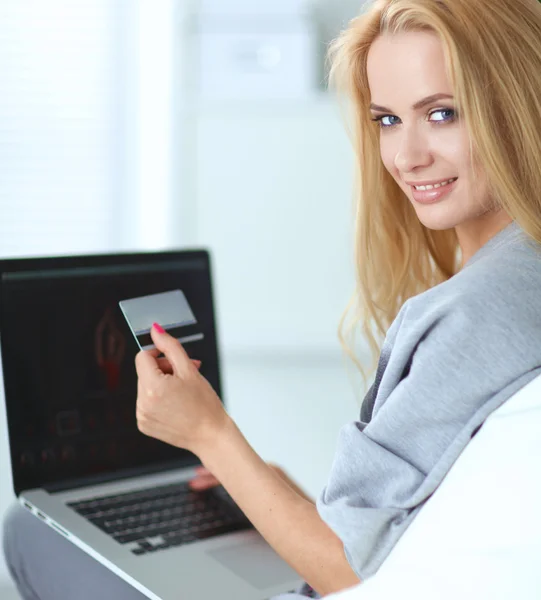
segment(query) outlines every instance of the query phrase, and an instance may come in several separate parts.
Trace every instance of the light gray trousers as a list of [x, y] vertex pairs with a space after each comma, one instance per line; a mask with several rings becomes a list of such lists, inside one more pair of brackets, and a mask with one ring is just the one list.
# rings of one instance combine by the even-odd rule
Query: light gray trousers
[[[31, 514], [17, 503], [14, 503], [7, 512], [4, 522], [3, 533], [3, 546], [8, 568], [22, 598], [28, 600], [146, 600], [145, 596], [50, 527]], [[306, 599], [305, 595], [287, 594], [279, 597], [289, 600]], [[221, 598], [228, 598], [226, 590]]]
[[3, 543], [6, 560], [10, 573], [21, 595], [24, 600], [101, 600], [145, 600], [145, 596], [108, 569], [19, 505], [14, 503], [6, 514], [3, 531]]

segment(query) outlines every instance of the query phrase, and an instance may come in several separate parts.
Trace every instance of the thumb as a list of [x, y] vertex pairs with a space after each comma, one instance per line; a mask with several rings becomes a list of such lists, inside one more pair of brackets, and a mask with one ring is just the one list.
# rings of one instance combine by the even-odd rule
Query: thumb
[[174, 374], [181, 377], [187, 375], [192, 372], [195, 366], [180, 343], [163, 329], [159, 324], [154, 323], [151, 329], [151, 337], [156, 347], [165, 355], [172, 367]]

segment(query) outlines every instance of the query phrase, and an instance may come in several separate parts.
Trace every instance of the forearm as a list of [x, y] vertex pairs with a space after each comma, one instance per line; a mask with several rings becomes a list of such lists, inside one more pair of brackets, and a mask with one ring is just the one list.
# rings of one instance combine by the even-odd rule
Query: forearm
[[271, 463], [268, 463], [270, 467], [288, 486], [300, 496], [312, 504], [315, 504], [315, 501], [290, 478], [281, 467]]
[[257, 455], [231, 420], [211, 444], [198, 452], [201, 461], [221, 482], [246, 515], [271, 546], [313, 587], [321, 594], [329, 594], [360, 582], [346, 560], [341, 541], [320, 518], [314, 504], [298, 492]]

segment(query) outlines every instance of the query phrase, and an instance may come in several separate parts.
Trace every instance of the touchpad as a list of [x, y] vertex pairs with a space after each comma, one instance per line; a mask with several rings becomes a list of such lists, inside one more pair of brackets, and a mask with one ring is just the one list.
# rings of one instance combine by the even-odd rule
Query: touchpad
[[293, 583], [299, 580], [298, 574], [281, 559], [263, 539], [259, 538], [252, 541], [232, 545], [206, 552], [224, 566], [256, 588], [261, 589], [288, 583]]

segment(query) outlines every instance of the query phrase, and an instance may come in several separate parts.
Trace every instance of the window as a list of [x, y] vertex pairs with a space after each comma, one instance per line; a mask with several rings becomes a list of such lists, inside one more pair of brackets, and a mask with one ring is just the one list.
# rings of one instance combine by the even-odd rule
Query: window
[[172, 245], [168, 223], [175, 181], [171, 173], [174, 151], [173, 132], [179, 132], [173, 121], [174, 2], [141, 0], [1, 0], [0, 5], [0, 256], [12, 256], [101, 252], [122, 249], [157, 248]]

